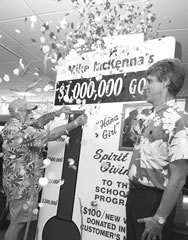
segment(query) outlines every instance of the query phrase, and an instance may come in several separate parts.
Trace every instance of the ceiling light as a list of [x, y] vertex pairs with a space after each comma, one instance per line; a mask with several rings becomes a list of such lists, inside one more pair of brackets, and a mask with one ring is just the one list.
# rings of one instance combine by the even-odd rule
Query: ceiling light
[[36, 94], [29, 92], [15, 92], [15, 94], [22, 96], [36, 96]]

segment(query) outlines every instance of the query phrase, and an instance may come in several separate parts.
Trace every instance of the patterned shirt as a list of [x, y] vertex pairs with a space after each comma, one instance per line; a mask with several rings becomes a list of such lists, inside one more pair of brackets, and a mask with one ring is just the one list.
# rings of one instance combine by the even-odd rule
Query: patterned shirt
[[[137, 121], [139, 124], [140, 133], [135, 144], [131, 161], [128, 172], [129, 177], [131, 182], [154, 187], [161, 189], [165, 189], [169, 179], [170, 175], [170, 171], [169, 164], [177, 160], [178, 161], [182, 159], [188, 159], [188, 113], [179, 108], [175, 103], [175, 100], [172, 100], [158, 107], [152, 111], [147, 115], [140, 113], [137, 117]], [[140, 127], [140, 122], [143, 124]]]
[[8, 201], [15, 199], [22, 199], [29, 198], [33, 194], [37, 193], [40, 189], [38, 182], [39, 178], [43, 175], [43, 171], [41, 168], [43, 160], [42, 152], [42, 148], [46, 142], [48, 137], [47, 131], [42, 128], [50, 120], [54, 119], [54, 113], [48, 113], [40, 118], [36, 121], [28, 122], [23, 124], [15, 118], [11, 118], [5, 125], [1, 133], [3, 138], [3, 154], [4, 152], [3, 160], [3, 185]]

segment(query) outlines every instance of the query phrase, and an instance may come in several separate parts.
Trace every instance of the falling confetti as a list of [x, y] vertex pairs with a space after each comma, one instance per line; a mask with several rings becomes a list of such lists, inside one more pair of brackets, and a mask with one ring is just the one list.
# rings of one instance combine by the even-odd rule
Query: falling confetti
[[67, 26], [68, 23], [67, 22], [64, 18], [61, 22], [60, 20], [60, 28], [64, 30]]
[[10, 80], [10, 79], [9, 75], [5, 74], [3, 78], [5, 82], [9, 82]]
[[18, 29], [15, 29], [15, 32], [19, 34], [22, 32]]
[[36, 88], [35, 91], [39, 93], [43, 90], [40, 88]]
[[96, 81], [100, 81], [101, 80], [103, 76], [100, 74], [96, 76]]
[[74, 159], [70, 158], [68, 159], [69, 165], [69, 167], [74, 170], [75, 170], [78, 168], [74, 165], [75, 163]]
[[22, 57], [19, 61], [19, 64], [22, 69], [25, 69], [25, 66], [23, 62], [23, 61]]
[[66, 181], [63, 180], [59, 181], [58, 186], [62, 186], [65, 182]]
[[45, 205], [43, 203], [38, 203], [39, 208], [41, 208]]
[[[109, 50], [110, 56], [114, 57], [118, 53], [115, 51], [111, 51], [104, 41], [104, 37], [123, 35], [135, 33], [145, 33], [145, 39], [152, 39], [156, 37], [159, 31], [160, 24], [156, 27], [155, 20], [156, 22], [156, 15], [152, 10], [153, 5], [151, 4], [150, 0], [146, 1], [140, 1], [143, 3], [136, 7], [137, 5], [130, 1], [118, 0], [117, 4], [113, 4], [108, 0], [98, 0], [88, 1], [84, 0], [82, 4], [77, 0], [71, 0], [75, 10], [67, 13], [59, 20], [55, 29], [51, 29], [52, 21], [46, 21], [42, 26], [40, 30], [41, 34], [40, 40], [41, 44], [40, 48], [44, 56], [44, 74], [46, 74], [47, 64], [47, 60], [56, 65], [68, 56], [70, 56], [74, 62], [79, 56], [86, 52], [90, 52], [96, 50]], [[35, 15], [23, 18], [25, 23], [31, 22], [31, 28], [33, 28], [39, 18]], [[75, 15], [75, 12], [79, 14], [77, 22], [70, 22], [71, 14]], [[64, 102], [71, 103], [73, 99], [66, 96]], [[49, 46], [44, 44], [49, 37], [51, 38], [51, 42]], [[58, 38], [60, 32], [62, 32], [66, 39]], [[97, 76], [95, 80], [100, 81], [102, 76]], [[38, 39], [31, 38], [32, 42], [36, 43]], [[15, 29], [16, 33], [21, 33], [20, 29]], [[19, 75], [18, 71], [14, 74]], [[61, 0], [56, 0], [57, 2], [61, 2]], [[77, 102], [77, 104], [81, 104], [81, 102]], [[33, 88], [37, 86], [34, 84]]]
[[20, 72], [18, 68], [17, 68], [13, 70], [13, 72], [15, 75], [19, 75]]
[[81, 99], [77, 98], [79, 99], [76, 99], [76, 104], [81, 104], [82, 103]]
[[37, 16], [33, 15], [34, 16], [30, 16], [30, 20], [32, 23], [36, 23], [37, 21]]
[[45, 37], [43, 36], [40, 37], [40, 42], [43, 43], [47, 42], [46, 41]]
[[43, 163], [45, 166], [49, 166], [51, 164], [51, 160], [47, 158], [43, 160]]
[[38, 211], [37, 207], [36, 209], [33, 209], [33, 214], [36, 215], [37, 215], [39, 211]]
[[47, 45], [45, 45], [41, 47], [41, 49], [45, 55], [47, 53], [50, 51], [50, 47]]
[[95, 207], [99, 205], [98, 204], [97, 201], [93, 201], [95, 200], [91, 201], [91, 206]]
[[49, 181], [47, 177], [42, 177], [44, 178], [40, 178], [38, 182], [41, 186], [46, 186], [49, 182]]
[[74, 159], [69, 158], [68, 160], [69, 164], [69, 166], [73, 166], [75, 162]]

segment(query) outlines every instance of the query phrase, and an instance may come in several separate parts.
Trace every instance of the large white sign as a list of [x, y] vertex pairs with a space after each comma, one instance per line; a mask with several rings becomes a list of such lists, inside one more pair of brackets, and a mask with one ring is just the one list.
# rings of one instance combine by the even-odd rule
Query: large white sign
[[[76, 225], [80, 232], [81, 240], [105, 240], [109, 239], [118, 240], [126, 240], [126, 220], [125, 207], [128, 188], [128, 182], [127, 171], [132, 153], [131, 135], [127, 140], [128, 133], [126, 129], [127, 121], [131, 124], [130, 114], [136, 107], [149, 107], [144, 101], [142, 88], [146, 80], [144, 74], [146, 69], [153, 63], [161, 59], [174, 57], [175, 47], [175, 39], [172, 37], [152, 40], [145, 42], [141, 40], [136, 41], [137, 36], [135, 36], [135, 41], [128, 41], [129, 37], [134, 39], [134, 35], [124, 37], [124, 43], [127, 39], [127, 44], [114, 48], [109, 43], [110, 47], [105, 51], [104, 50], [92, 52], [78, 57], [75, 52], [72, 52], [69, 57], [58, 66], [57, 82], [55, 100], [55, 106], [60, 106], [64, 104], [70, 105], [73, 110], [85, 110], [88, 116], [88, 120], [87, 125], [83, 127], [83, 133], [82, 137], [77, 176], [76, 189], [74, 198], [73, 211], [71, 219]], [[46, 195], [45, 199], [50, 199], [53, 193], [49, 191]], [[63, 214], [57, 217], [62, 220], [62, 227], [65, 219]], [[39, 226], [41, 232], [44, 225]], [[57, 208], [61, 203], [59, 202]], [[69, 239], [67, 235], [65, 238]]]

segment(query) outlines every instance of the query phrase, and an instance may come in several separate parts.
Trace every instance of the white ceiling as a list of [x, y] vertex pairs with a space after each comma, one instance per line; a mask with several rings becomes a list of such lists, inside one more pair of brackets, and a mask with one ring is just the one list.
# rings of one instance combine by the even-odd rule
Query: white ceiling
[[[74, 0], [1, 0], [0, 15], [0, 77], [2, 81], [0, 85], [0, 91], [1, 101], [5, 98], [10, 101], [19, 96], [15, 93], [27, 91], [28, 87], [36, 83], [40, 77], [35, 75], [36, 71], [39, 71], [42, 76], [42, 81], [29, 91], [37, 95], [33, 97], [26, 97], [30, 101], [40, 101], [53, 100], [53, 91], [45, 92], [43, 90], [44, 86], [51, 82], [55, 82], [56, 77], [56, 73], [53, 69], [55, 65], [49, 61], [47, 63], [47, 67], [45, 67], [44, 60], [44, 55], [40, 48], [42, 44], [39, 37], [44, 36], [46, 40], [45, 44], [51, 45], [50, 44], [55, 41], [48, 35], [52, 32], [56, 34], [60, 40], [65, 40], [65, 32], [61, 31], [57, 34], [57, 27], [65, 15], [68, 22], [73, 22], [75, 26], [79, 21], [79, 16], [78, 11], [84, 3], [84, 0], [79, 0], [79, 8], [75, 9]], [[183, 62], [185, 65], [188, 73], [188, 17], [187, 13], [188, 5], [188, 0], [152, 0], [149, 2], [153, 3], [152, 12], [155, 13], [156, 19], [153, 24], [153, 27], [158, 29], [158, 37], [165, 36], [174, 36], [179, 44], [178, 52], [178, 57], [181, 57]], [[24, 76], [17, 76], [13, 74], [13, 70], [17, 67], [20, 58], [24, 59], [24, 63], [29, 64], [29, 69]], [[188, 95], [188, 78], [186, 78], [185, 86], [181, 93], [181, 96]], [[135, 5], [137, 7], [143, 4], [144, 0], [139, 0], [135, 1], [131, 0], [128, 1], [124, 0], [124, 2], [128, 2]], [[41, 27], [49, 21], [50, 30], [42, 34]], [[115, 6], [123, 0], [110, 0], [113, 6]], [[10, 77], [10, 81], [7, 82], [2, 79], [6, 73]], [[31, 16], [36, 16], [37, 20], [33, 25], [30, 19]], [[37, 93], [36, 89], [42, 88], [41, 92]], [[17, 28], [20, 32], [15, 32]]]

